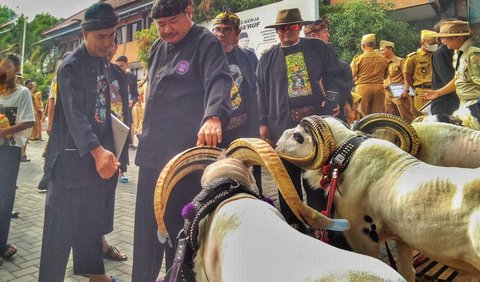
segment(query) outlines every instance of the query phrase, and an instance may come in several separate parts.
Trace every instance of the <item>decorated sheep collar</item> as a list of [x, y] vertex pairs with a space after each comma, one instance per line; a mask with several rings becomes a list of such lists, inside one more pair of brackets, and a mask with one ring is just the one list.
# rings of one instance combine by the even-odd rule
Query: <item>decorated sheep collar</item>
[[351, 138], [341, 145], [338, 149], [334, 151], [329, 160], [329, 164], [338, 168], [340, 173], [344, 171], [348, 165], [353, 155], [362, 142], [366, 141], [369, 137], [361, 135], [363, 136], [356, 136]]
[[369, 137], [360, 135], [351, 138], [341, 145], [338, 149], [334, 151], [332, 155], [330, 156], [328, 164], [323, 167], [322, 171], [324, 175], [320, 182], [320, 186], [327, 189], [332, 179], [332, 174], [336, 168], [336, 177], [346, 169], [350, 161], [356, 150], [365, 140], [369, 139]]

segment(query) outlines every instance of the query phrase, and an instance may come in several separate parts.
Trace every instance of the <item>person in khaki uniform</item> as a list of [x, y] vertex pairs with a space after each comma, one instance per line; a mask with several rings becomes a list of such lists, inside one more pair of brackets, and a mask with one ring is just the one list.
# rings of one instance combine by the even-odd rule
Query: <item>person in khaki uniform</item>
[[421, 47], [416, 51], [409, 54], [406, 59], [403, 71], [405, 80], [404, 81], [405, 90], [402, 96], [407, 98], [411, 86], [415, 91], [413, 100], [411, 97], [411, 102], [413, 102], [411, 109], [416, 115], [423, 115], [419, 110], [429, 101], [422, 98], [424, 91], [432, 89], [432, 58], [433, 52], [437, 49], [438, 45], [436, 41], [436, 34], [434, 31], [426, 30], [421, 30]]
[[36, 141], [42, 140], [42, 123], [43, 107], [44, 107], [42, 99], [42, 94], [39, 90], [38, 92], [36, 88], [35, 82], [31, 81], [32, 80], [27, 80], [26, 86], [31, 90], [35, 114], [35, 123], [32, 129], [31, 134], [29, 138], [29, 140]]
[[464, 126], [480, 131], [480, 49], [474, 39], [474, 35], [468, 23], [469, 22], [453, 20], [451, 21], [446, 21], [441, 24], [440, 31], [437, 35], [449, 49], [455, 50], [453, 60], [453, 64], [455, 71], [455, 76], [449, 83], [440, 89], [436, 90], [426, 91], [424, 97], [426, 99], [436, 99], [451, 92], [456, 91], [460, 101], [459, 108], [453, 114], [454, 117], [459, 118]]
[[388, 70], [388, 77], [384, 80], [386, 99], [385, 105], [386, 107], [386, 113], [388, 113], [400, 116], [409, 122], [410, 122], [414, 119], [414, 115], [412, 113], [410, 109], [410, 101], [408, 97], [393, 97], [389, 87], [392, 84], [404, 84], [403, 70], [405, 59], [400, 57], [397, 57], [394, 52], [395, 43], [390, 41], [382, 40], [380, 43], [380, 53], [389, 61]]
[[385, 95], [383, 82], [387, 76], [388, 64], [389, 64], [388, 60], [378, 53], [374, 51], [375, 47], [375, 34], [367, 34], [362, 37], [361, 48], [364, 53], [354, 58], [351, 64], [352, 72], [356, 87], [354, 91], [362, 97], [361, 105], [361, 109], [364, 114], [367, 115], [372, 113], [385, 112]]

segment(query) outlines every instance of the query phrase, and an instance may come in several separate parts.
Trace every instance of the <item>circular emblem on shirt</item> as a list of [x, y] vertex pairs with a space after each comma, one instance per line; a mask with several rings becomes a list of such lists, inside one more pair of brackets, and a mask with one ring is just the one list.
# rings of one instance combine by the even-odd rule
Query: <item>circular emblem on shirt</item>
[[189, 62], [185, 60], [181, 60], [177, 65], [176, 69], [176, 73], [180, 75], [183, 75], [188, 72], [189, 68]]

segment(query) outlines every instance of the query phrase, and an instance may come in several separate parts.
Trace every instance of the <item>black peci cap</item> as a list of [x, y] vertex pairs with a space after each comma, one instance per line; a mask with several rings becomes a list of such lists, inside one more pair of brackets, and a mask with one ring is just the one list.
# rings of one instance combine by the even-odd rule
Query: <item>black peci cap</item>
[[151, 11], [151, 18], [156, 19], [164, 17], [169, 17], [174, 16], [183, 12], [189, 5], [193, 5], [191, 0], [155, 0]]
[[109, 4], [105, 2], [97, 2], [89, 7], [85, 12], [84, 19], [81, 23], [81, 26], [84, 31], [105, 29], [115, 27], [118, 23], [118, 16], [116, 13], [114, 8]]

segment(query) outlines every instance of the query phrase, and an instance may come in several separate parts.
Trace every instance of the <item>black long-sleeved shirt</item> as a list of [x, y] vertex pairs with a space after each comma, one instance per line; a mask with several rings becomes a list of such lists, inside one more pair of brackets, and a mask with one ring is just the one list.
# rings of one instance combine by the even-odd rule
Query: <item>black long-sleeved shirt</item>
[[[453, 59], [453, 50], [448, 49], [446, 45], [442, 45], [433, 53], [432, 60], [433, 71], [432, 74], [432, 89], [439, 89], [446, 85], [452, 80], [454, 76]], [[432, 114], [443, 114], [450, 115], [458, 108], [459, 104], [459, 99], [455, 92], [451, 92], [432, 101], [431, 108]]]

